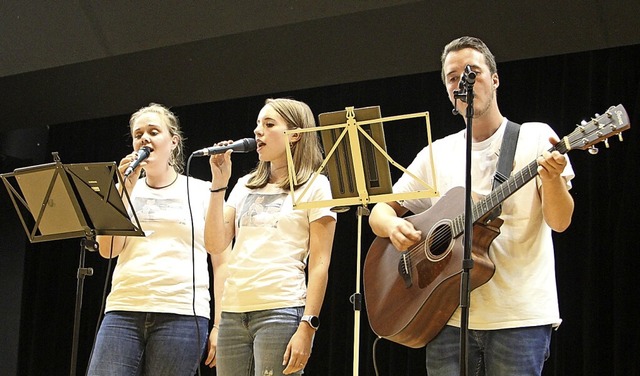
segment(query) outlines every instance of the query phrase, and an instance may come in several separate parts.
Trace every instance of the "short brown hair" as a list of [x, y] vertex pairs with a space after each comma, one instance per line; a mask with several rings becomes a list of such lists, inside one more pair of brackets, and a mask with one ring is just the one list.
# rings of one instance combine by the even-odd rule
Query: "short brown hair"
[[477, 37], [463, 36], [452, 41], [445, 46], [441, 56], [441, 78], [444, 84], [445, 82], [444, 61], [449, 53], [467, 48], [473, 49], [479, 52], [483, 55], [492, 75], [497, 72], [497, 67], [494, 55], [492, 53], [484, 42]]

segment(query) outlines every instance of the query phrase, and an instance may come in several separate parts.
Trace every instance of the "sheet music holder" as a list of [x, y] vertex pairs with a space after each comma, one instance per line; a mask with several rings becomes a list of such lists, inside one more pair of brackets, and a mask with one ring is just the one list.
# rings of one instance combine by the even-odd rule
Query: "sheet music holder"
[[[297, 129], [285, 131], [286, 135], [303, 132], [320, 132], [326, 154], [324, 160], [311, 178], [310, 183], [297, 195], [293, 188], [297, 184], [290, 144], [286, 142], [290, 188], [294, 208], [308, 208], [329, 207], [338, 212], [346, 211], [350, 205], [358, 205], [357, 216], [358, 226], [356, 280], [356, 292], [350, 297], [354, 307], [354, 347], [353, 376], [358, 375], [361, 296], [360, 287], [362, 217], [369, 214], [367, 205], [371, 203], [397, 201], [408, 199], [431, 197], [438, 195], [434, 162], [431, 154], [432, 180], [435, 185], [430, 185], [413, 174], [394, 160], [387, 154], [383, 123], [414, 118], [424, 118], [426, 127], [427, 143], [431, 146], [431, 136], [428, 112], [388, 117], [381, 117], [380, 106], [359, 108], [346, 107], [345, 110], [319, 114], [319, 126], [314, 128]], [[392, 194], [392, 188], [389, 164], [393, 165], [419, 182], [424, 189], [415, 192]], [[326, 169], [331, 185], [333, 200], [303, 202], [302, 199], [318, 175], [322, 174]]]
[[[11, 173], [0, 174], [28, 238], [32, 243], [73, 238], [81, 238], [79, 263], [77, 279], [76, 299], [70, 374], [76, 375], [77, 352], [84, 277], [92, 275], [94, 270], [84, 267], [85, 250], [95, 251], [99, 247], [94, 238], [98, 235], [145, 236], [132, 206], [127, 210], [115, 184], [116, 180], [125, 187], [114, 162], [75, 164], [62, 165], [57, 153], [53, 153], [55, 162], [16, 169]], [[131, 202], [125, 188], [123, 192], [127, 202]]]
[[[31, 243], [87, 236], [108, 235], [144, 236], [143, 232], [133, 208], [127, 211], [115, 185], [116, 177], [122, 182], [116, 168], [115, 162], [75, 164], [65, 165], [57, 161], [52, 163], [20, 168], [11, 173], [0, 175], [10, 195], [21, 222]], [[129, 219], [129, 211], [133, 216]]]
[[[349, 144], [345, 142], [337, 143], [341, 133], [340, 128], [333, 128], [320, 131], [321, 139], [325, 150], [331, 150], [335, 144], [337, 148], [333, 158], [329, 159], [326, 167], [330, 180], [333, 199], [341, 198], [354, 197], [358, 194], [353, 166], [353, 159], [349, 151]], [[392, 190], [392, 183], [388, 160], [363, 136], [359, 136], [359, 142], [362, 153], [363, 168], [367, 193], [375, 195], [380, 194], [389, 194]], [[375, 123], [362, 125], [361, 128], [379, 145], [386, 151], [386, 145], [383, 125], [380, 121]], [[319, 126], [339, 124], [347, 120], [347, 110], [319, 114]], [[363, 108], [354, 109], [354, 114], [356, 121], [372, 120], [381, 118], [380, 106], [372, 106]]]
[[[306, 189], [296, 195], [293, 188], [296, 183], [290, 146], [287, 144], [288, 169], [294, 208], [336, 207], [339, 211], [343, 206], [358, 205], [366, 206], [371, 203], [396, 201], [438, 196], [437, 185], [434, 162], [431, 156], [433, 186], [416, 176], [394, 160], [386, 151], [383, 127], [384, 123], [415, 118], [424, 118], [426, 127], [427, 141], [431, 145], [431, 135], [428, 112], [423, 112], [404, 115], [370, 118], [375, 114], [379, 114], [380, 110], [379, 106], [360, 108], [348, 107], [342, 111], [319, 114], [320, 126], [313, 128], [298, 129], [285, 131], [286, 134], [306, 132], [320, 132], [325, 148], [325, 159], [310, 180], [312, 181], [326, 170], [332, 187], [333, 200], [305, 202], [301, 199], [306, 194]], [[389, 163], [413, 178], [424, 188], [414, 192], [392, 193], [390, 180]], [[340, 186], [346, 182], [355, 182], [355, 189]], [[334, 120], [344, 122], [331, 124], [327, 123]], [[361, 121], [357, 116], [364, 118]]]

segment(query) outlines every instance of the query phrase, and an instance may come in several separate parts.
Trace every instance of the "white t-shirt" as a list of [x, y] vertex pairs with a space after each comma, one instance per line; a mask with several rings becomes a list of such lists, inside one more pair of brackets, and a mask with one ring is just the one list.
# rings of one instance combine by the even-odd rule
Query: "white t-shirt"
[[[537, 176], [504, 201], [500, 217], [505, 221], [500, 229], [501, 233], [492, 243], [488, 253], [496, 268], [495, 274], [490, 281], [471, 292], [469, 328], [485, 330], [553, 324], [558, 326], [561, 322], [557, 299], [552, 231], [543, 219], [539, 189], [541, 182]], [[443, 194], [452, 188], [465, 186], [466, 145], [466, 129], [432, 143], [433, 153], [436, 168], [437, 190]], [[472, 197], [476, 200], [490, 194], [507, 118], [489, 139], [472, 144]], [[548, 137], [557, 135], [547, 124], [537, 123], [521, 124], [512, 175], [517, 172], [537, 158], [542, 152], [551, 148]], [[408, 169], [426, 182], [432, 184], [429, 152], [427, 146], [417, 156]], [[434, 198], [404, 201], [402, 205], [414, 213], [419, 213], [427, 209], [440, 198]], [[411, 192], [421, 188], [405, 173], [394, 186], [394, 192]], [[562, 174], [570, 189], [570, 181], [574, 176], [570, 162]], [[458, 309], [449, 321], [449, 325], [460, 326], [460, 310]]]
[[192, 253], [192, 223], [187, 198], [187, 178], [181, 174], [175, 183], [168, 187], [160, 189], [152, 189], [147, 186], [144, 178], [138, 181], [131, 193], [131, 198], [135, 212], [145, 233], [145, 237], [127, 237], [124, 249], [118, 257], [113, 276], [112, 289], [107, 300], [106, 311], [128, 311], [170, 313], [188, 315], [193, 315], [193, 280], [194, 268], [193, 255], [195, 255], [195, 311], [198, 316], [209, 318], [210, 310], [209, 276], [206, 251], [204, 247], [204, 223], [210, 195], [209, 191], [210, 183], [194, 178], [189, 178], [189, 189], [195, 236]]
[[[246, 188], [249, 175], [240, 178], [225, 204], [235, 208], [235, 242], [228, 261], [228, 276], [226, 280], [222, 300], [222, 310], [229, 312], [243, 312], [290, 307], [305, 306], [306, 282], [305, 271], [309, 249], [309, 235], [310, 223], [324, 216], [337, 217], [329, 208], [294, 209], [291, 194], [273, 184], [254, 190]], [[304, 196], [299, 196], [311, 181], [296, 190], [296, 199], [305, 202], [328, 200], [332, 198], [329, 182], [325, 176], [319, 175]]]

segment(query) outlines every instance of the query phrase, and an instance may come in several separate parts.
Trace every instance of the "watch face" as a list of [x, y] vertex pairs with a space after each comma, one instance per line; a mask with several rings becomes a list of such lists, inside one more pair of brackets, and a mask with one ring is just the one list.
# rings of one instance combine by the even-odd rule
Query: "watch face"
[[307, 315], [302, 318], [302, 320], [307, 321], [311, 327], [317, 330], [319, 326], [319, 319], [317, 316]]

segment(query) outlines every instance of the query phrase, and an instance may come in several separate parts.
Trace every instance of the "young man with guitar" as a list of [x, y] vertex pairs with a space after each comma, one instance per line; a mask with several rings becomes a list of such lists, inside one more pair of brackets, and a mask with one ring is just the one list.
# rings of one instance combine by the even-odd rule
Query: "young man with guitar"
[[[475, 222], [473, 234], [475, 265], [479, 267], [483, 252], [476, 253], [484, 237], [484, 257], [490, 265], [487, 279], [475, 284], [472, 279], [469, 310], [468, 367], [470, 374], [491, 376], [540, 375], [548, 354], [552, 329], [560, 324], [555, 278], [552, 231], [563, 232], [570, 225], [574, 204], [568, 191], [574, 174], [567, 157], [551, 147], [559, 140], [556, 134], [546, 123], [525, 123], [520, 126], [513, 162], [513, 172], [519, 171], [533, 161], [533, 179], [503, 201], [499, 218], [485, 223]], [[406, 288], [423, 287], [434, 281], [440, 286], [454, 286], [447, 291], [431, 293], [427, 298], [435, 301], [418, 303], [419, 308], [430, 307], [433, 313], [422, 317], [417, 313], [415, 322], [424, 319], [422, 323], [402, 335], [398, 333], [397, 342], [413, 347], [426, 346], [426, 363], [429, 376], [449, 376], [459, 374], [461, 317], [459, 308], [460, 258], [460, 236], [454, 240], [455, 230], [442, 231], [446, 242], [437, 247], [438, 233], [449, 223], [449, 219], [464, 211], [464, 196], [459, 194], [466, 178], [466, 132], [462, 130], [432, 143], [438, 191], [445, 192], [444, 196], [376, 204], [371, 213], [369, 222], [375, 234], [401, 252], [419, 252], [427, 255], [421, 263], [449, 260], [455, 270], [449, 281], [431, 273], [407, 277]], [[473, 88], [472, 147], [471, 165], [472, 197], [476, 201], [491, 194], [497, 165], [508, 120], [500, 113], [497, 101], [497, 89], [500, 83], [494, 57], [486, 45], [475, 37], [461, 37], [449, 43], [442, 53], [442, 77], [450, 100], [461, 114], [465, 115], [467, 103], [458, 101], [455, 93], [464, 74], [471, 74], [475, 81]], [[417, 155], [408, 170], [425, 181], [433, 184], [428, 146]], [[401, 217], [408, 212], [428, 216], [435, 211], [445, 213], [430, 229], [418, 220], [411, 221]], [[418, 191], [421, 186], [406, 173], [394, 186], [394, 193]], [[413, 299], [395, 309], [399, 301], [391, 302], [386, 309], [400, 311], [414, 304]], [[422, 336], [418, 332], [431, 330], [438, 319], [443, 323], [432, 335]], [[367, 309], [380, 310], [367, 300]], [[479, 232], [484, 229], [494, 234], [486, 237]], [[470, 276], [481, 272], [473, 267]], [[422, 265], [413, 265], [419, 274]], [[441, 309], [446, 302], [453, 307]]]

